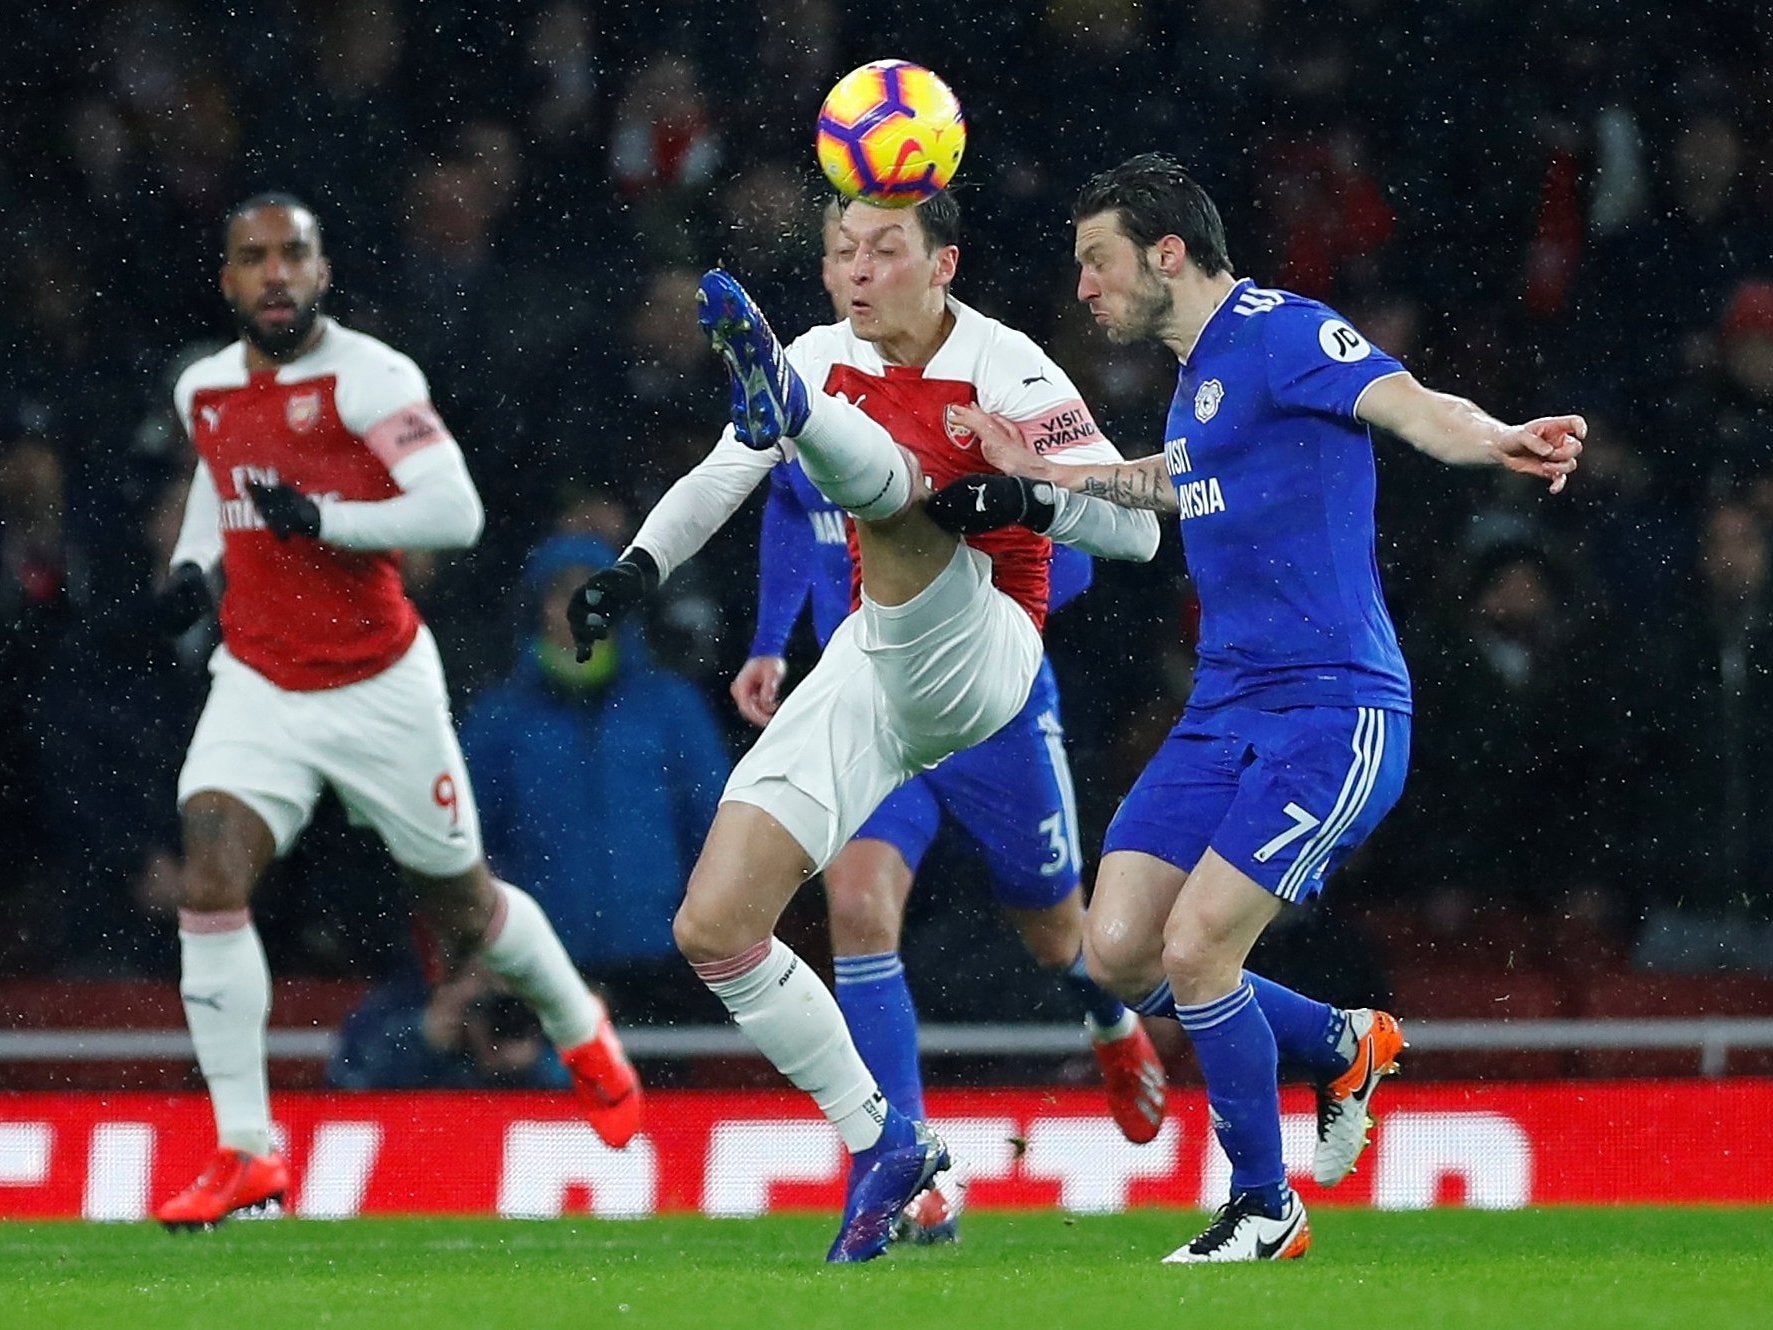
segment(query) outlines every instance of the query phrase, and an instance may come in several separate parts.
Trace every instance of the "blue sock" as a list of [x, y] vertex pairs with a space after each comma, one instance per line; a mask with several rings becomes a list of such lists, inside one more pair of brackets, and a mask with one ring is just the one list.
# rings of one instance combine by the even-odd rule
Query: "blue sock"
[[837, 956], [834, 963], [836, 1000], [863, 1061], [877, 1081], [889, 1104], [911, 1119], [922, 1121], [925, 1115], [918, 1051], [917, 1016], [901, 960], [897, 952], [858, 956]]
[[1222, 998], [1194, 1006], [1176, 1006], [1177, 1017], [1190, 1038], [1206, 1083], [1211, 1116], [1218, 1139], [1232, 1166], [1231, 1185], [1233, 1196], [1254, 1193], [1269, 1217], [1280, 1217], [1288, 1190], [1282, 1153], [1275, 1037], [1248, 982]]
[[1245, 970], [1242, 977], [1253, 988], [1256, 999], [1271, 1029], [1280, 1054], [1307, 1067], [1320, 1076], [1333, 1077], [1347, 1069], [1349, 1059], [1338, 1049], [1347, 1021], [1347, 1012], [1314, 1000]]
[[1060, 973], [1080, 999], [1087, 1014], [1098, 1029], [1107, 1029], [1119, 1024], [1126, 1015], [1127, 1007], [1116, 997], [1099, 986], [1088, 974], [1081, 948], [1070, 966]]
[[1169, 981], [1165, 979], [1150, 993], [1132, 1004], [1132, 1008], [1143, 1015], [1157, 1017], [1177, 1017], [1177, 1009]]

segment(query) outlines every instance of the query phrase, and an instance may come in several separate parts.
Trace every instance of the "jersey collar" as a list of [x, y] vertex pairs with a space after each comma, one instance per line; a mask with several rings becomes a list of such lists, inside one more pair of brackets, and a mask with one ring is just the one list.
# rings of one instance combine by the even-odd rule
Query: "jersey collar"
[[1194, 341], [1180, 360], [1184, 366], [1189, 365], [1205, 344], [1210, 344], [1217, 339], [1217, 326], [1227, 317], [1226, 311], [1245, 290], [1254, 286], [1253, 279], [1246, 278], [1239, 280], [1229, 289], [1204, 322]]

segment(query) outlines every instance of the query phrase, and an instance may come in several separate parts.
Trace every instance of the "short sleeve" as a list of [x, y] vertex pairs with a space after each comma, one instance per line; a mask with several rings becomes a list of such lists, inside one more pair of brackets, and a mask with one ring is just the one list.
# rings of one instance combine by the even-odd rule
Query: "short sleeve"
[[1402, 364], [1378, 348], [1332, 310], [1316, 305], [1283, 306], [1258, 317], [1265, 319], [1265, 348], [1271, 394], [1283, 408], [1352, 420], [1359, 397], [1375, 380], [1405, 371]]

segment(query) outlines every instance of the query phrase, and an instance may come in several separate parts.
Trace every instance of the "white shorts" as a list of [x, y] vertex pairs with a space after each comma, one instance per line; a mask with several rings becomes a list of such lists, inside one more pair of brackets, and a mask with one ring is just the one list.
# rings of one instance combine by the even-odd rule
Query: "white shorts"
[[752, 804], [775, 816], [822, 870], [891, 791], [952, 753], [985, 740], [1017, 715], [1029, 695], [1042, 655], [1041, 639], [1027, 613], [992, 584], [988, 557], [962, 544], [945, 570], [915, 598], [901, 606], [883, 607], [867, 599], [836, 631], [815, 667], [791, 694], [731, 775], [722, 799]]
[[205, 789], [224, 792], [251, 807], [270, 827], [279, 856], [288, 851], [307, 824], [325, 784], [336, 790], [353, 823], [374, 828], [398, 864], [426, 876], [450, 876], [470, 869], [482, 856], [480, 828], [468, 777], [450, 716], [442, 667], [432, 634], [422, 626], [413, 644], [397, 662], [373, 677], [337, 688], [302, 691], [283, 690], [219, 646], [210, 661], [211, 688], [179, 777], [178, 803]]

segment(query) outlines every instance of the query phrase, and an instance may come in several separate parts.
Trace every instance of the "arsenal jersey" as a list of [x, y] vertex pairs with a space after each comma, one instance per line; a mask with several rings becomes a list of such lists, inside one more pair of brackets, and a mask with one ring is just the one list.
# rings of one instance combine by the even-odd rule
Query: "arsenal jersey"
[[[950, 407], [969, 403], [1015, 422], [1036, 452], [1068, 465], [1122, 462], [1120, 452], [1104, 437], [1069, 377], [1030, 338], [950, 297], [947, 304], [956, 321], [948, 337], [923, 368], [886, 365], [875, 345], [857, 337], [847, 321], [811, 329], [788, 348], [788, 357], [810, 387], [844, 398], [885, 427], [897, 442], [915, 453], [931, 485], [937, 489], [965, 475], [994, 470], [981, 454], [976, 438], [953, 423]], [[1049, 606], [1050, 539], [1021, 526], [965, 538], [992, 560], [994, 585], [1015, 600], [1042, 629]]]
[[317, 345], [299, 359], [249, 373], [243, 341], [196, 362], [175, 385], [176, 407], [219, 497], [225, 589], [219, 614], [223, 640], [230, 653], [280, 687], [300, 691], [338, 687], [376, 675], [404, 655], [421, 621], [402, 585], [399, 552], [347, 550], [299, 535], [280, 541], [264, 525], [246, 489], [248, 481], [288, 484], [312, 498], [378, 502], [402, 493], [390, 470], [402, 460], [450, 437], [431, 405], [425, 376], [410, 359], [377, 340], [327, 320]]

